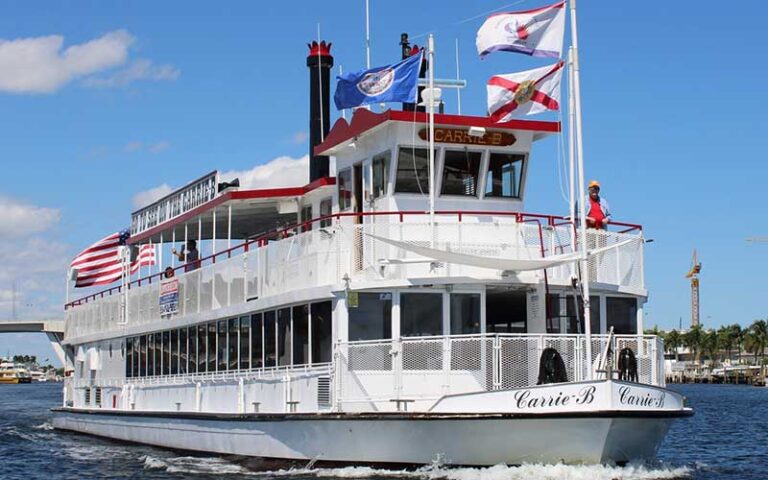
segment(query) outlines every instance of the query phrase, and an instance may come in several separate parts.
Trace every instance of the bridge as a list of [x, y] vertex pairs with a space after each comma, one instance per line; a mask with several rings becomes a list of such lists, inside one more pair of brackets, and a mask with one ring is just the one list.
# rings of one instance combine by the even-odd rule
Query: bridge
[[0, 333], [45, 333], [50, 341], [53, 348], [62, 365], [66, 365], [66, 358], [65, 353], [61, 344], [64, 334], [64, 319], [27, 319], [25, 320], [0, 320]]

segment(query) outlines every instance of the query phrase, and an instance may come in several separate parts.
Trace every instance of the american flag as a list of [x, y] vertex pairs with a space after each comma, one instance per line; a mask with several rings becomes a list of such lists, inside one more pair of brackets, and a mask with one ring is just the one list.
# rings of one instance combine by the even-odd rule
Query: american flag
[[155, 245], [151, 244], [146, 244], [139, 247], [137, 258], [132, 262], [131, 267], [131, 274], [137, 273], [142, 266], [151, 266], [155, 265], [156, 261], [156, 252]]
[[76, 256], [69, 266], [73, 269], [77, 269], [75, 288], [110, 284], [122, 277], [122, 265], [119, 254], [119, 247], [125, 245], [130, 235], [128, 229], [112, 234], [91, 245]]

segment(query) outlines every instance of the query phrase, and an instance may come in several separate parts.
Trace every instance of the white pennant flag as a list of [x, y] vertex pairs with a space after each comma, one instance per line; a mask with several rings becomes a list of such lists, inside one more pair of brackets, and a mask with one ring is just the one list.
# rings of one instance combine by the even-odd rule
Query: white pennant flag
[[531, 10], [516, 12], [501, 13], [493, 15], [487, 19], [478, 31], [476, 42], [478, 53], [483, 57], [494, 51], [505, 51], [516, 52], [538, 57], [561, 58], [565, 23], [565, 0], [549, 6]]
[[560, 61], [557, 64], [517, 73], [492, 76], [487, 85], [489, 115], [496, 122], [505, 122], [513, 117], [533, 114], [548, 110], [559, 110], [560, 94], [560, 83], [564, 62]]

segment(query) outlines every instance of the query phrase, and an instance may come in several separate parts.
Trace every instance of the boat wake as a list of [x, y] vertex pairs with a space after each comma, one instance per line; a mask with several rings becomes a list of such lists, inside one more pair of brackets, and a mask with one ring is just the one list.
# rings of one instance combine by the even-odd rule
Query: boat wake
[[514, 467], [500, 465], [484, 468], [448, 468], [437, 465], [428, 466], [415, 470], [389, 470], [364, 467], [326, 468], [300, 468], [262, 471], [253, 469], [249, 461], [242, 462], [216, 457], [195, 457], [191, 456], [163, 458], [147, 455], [144, 459], [144, 470], [158, 470], [170, 473], [193, 475], [239, 475], [259, 477], [305, 478], [370, 479], [446, 480], [525, 480], [532, 478], [550, 480], [672, 480], [693, 478], [693, 469], [688, 467], [678, 467], [661, 464], [653, 465], [630, 465], [623, 467], [615, 467], [603, 465], [552, 465], [530, 464]]

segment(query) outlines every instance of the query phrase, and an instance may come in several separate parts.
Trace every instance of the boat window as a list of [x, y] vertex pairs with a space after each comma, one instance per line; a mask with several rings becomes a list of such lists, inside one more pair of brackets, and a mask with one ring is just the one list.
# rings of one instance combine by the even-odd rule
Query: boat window
[[429, 190], [428, 169], [429, 169], [428, 158], [428, 150], [423, 148], [401, 147], [398, 153], [398, 159], [395, 183], [395, 193], [415, 193], [428, 194]]
[[239, 369], [239, 353], [238, 349], [239, 347], [239, 318], [233, 318], [228, 321], [229, 326], [228, 349], [228, 354], [229, 370], [235, 370]]
[[441, 335], [443, 334], [443, 322], [442, 293], [401, 293], [400, 298], [401, 322], [401, 336], [406, 337], [411, 337]]
[[147, 356], [148, 340], [147, 335], [142, 335], [140, 338], [140, 347], [139, 370], [139, 375], [143, 377], [147, 375]]
[[486, 331], [489, 333], [527, 333], [527, 300], [525, 291], [511, 290], [505, 287], [496, 287], [488, 286], [486, 293]]
[[171, 357], [170, 340], [170, 331], [162, 332], [162, 351], [161, 353], [162, 357], [161, 361], [162, 369], [162, 375], [168, 375], [170, 372]]
[[[547, 333], [572, 333], [581, 334], [585, 333], [583, 322], [577, 321], [576, 306], [573, 295], [550, 295], [549, 313], [550, 319], [547, 326]], [[592, 333], [598, 333], [600, 328], [600, 302], [598, 296], [590, 296], [591, 314], [591, 323]], [[579, 316], [583, 315], [583, 301], [579, 297], [578, 302]]]
[[179, 373], [179, 339], [178, 330], [175, 329], [170, 332], [170, 343], [171, 353], [170, 374], [175, 375]]
[[198, 352], [197, 369], [198, 373], [204, 373], [208, 371], [207, 350], [208, 352], [208, 336], [207, 334], [208, 328], [207, 324], [198, 325], [198, 335], [197, 346]]
[[607, 328], [614, 327], [614, 334], [636, 334], [637, 312], [637, 302], [635, 298], [625, 297], [606, 297]]
[[349, 341], [366, 340], [387, 339], [391, 338], [391, 319], [392, 297], [391, 293], [358, 293], [356, 306], [348, 298], [349, 336]]
[[291, 349], [291, 308], [284, 308], [277, 311], [278, 320], [277, 323], [277, 345], [278, 349], [277, 354], [278, 366], [291, 365], [291, 358], [292, 354]]
[[228, 364], [228, 360], [227, 356], [228, 352], [227, 343], [227, 320], [219, 320], [218, 323], [217, 354], [217, 372], [226, 371]]
[[207, 371], [210, 373], [217, 371], [217, 326], [216, 322], [208, 322], [207, 345]]
[[125, 365], [125, 374], [126, 378], [130, 378], [134, 376], [133, 373], [133, 339], [129, 337], [126, 341], [127, 347], [127, 355]]
[[386, 195], [388, 182], [390, 158], [392, 154], [388, 151], [377, 155], [372, 159], [372, 198], [375, 199]]
[[441, 194], [446, 195], [454, 195], [477, 196], [477, 189], [480, 167], [482, 156], [482, 152], [472, 152], [466, 150], [446, 150], [444, 154], [444, 159]]
[[312, 363], [329, 363], [332, 359], [332, 306], [331, 301], [313, 303], [311, 306], [312, 326], [311, 336], [312, 346]]
[[300, 217], [302, 225], [300, 230], [303, 232], [312, 230], [312, 204], [306, 205], [301, 208]]
[[308, 321], [309, 309], [308, 305], [294, 306], [292, 310], [293, 316], [293, 365], [300, 365], [308, 363], [309, 353], [309, 326]]
[[184, 374], [188, 373], [188, 330], [186, 327], [180, 329], [178, 334], [179, 336], [179, 365], [178, 369], [180, 374]]
[[264, 313], [264, 335], [265, 363], [265, 367], [273, 367], [277, 365], [276, 344], [276, 315], [275, 311], [269, 311]]
[[[321, 218], [330, 216], [332, 213], [332, 198], [327, 198], [322, 200], [321, 201], [319, 207], [319, 215]], [[326, 218], [320, 221], [320, 227], [326, 227], [331, 226], [332, 222], [332, 218]]]
[[250, 361], [251, 357], [250, 346], [250, 334], [251, 320], [249, 316], [244, 316], [240, 318], [240, 346], [239, 350], [240, 366], [241, 369], [251, 369]]
[[140, 340], [139, 336], [133, 338], [133, 369], [132, 369], [134, 378], [141, 375]]
[[480, 333], [480, 325], [481, 321], [480, 317], [481, 297], [480, 293], [451, 293], [450, 298], [450, 334], [455, 335]]
[[339, 202], [339, 210], [344, 211], [350, 208], [352, 203], [352, 170], [350, 167], [339, 172], [337, 176], [337, 182]]
[[260, 368], [264, 366], [263, 350], [264, 334], [262, 318], [262, 313], [251, 315], [251, 368]]
[[520, 198], [520, 191], [522, 175], [522, 171], [525, 157], [521, 154], [491, 153], [490, 156], [488, 172], [486, 177], [485, 192], [485, 197]]
[[198, 327], [194, 326], [189, 328], [188, 338], [189, 346], [188, 362], [189, 362], [188, 372], [192, 374], [196, 374], [198, 365], [198, 350], [197, 337]]
[[156, 361], [155, 352], [155, 338], [154, 334], [149, 334], [147, 337], [147, 376], [155, 376], [155, 359]]

